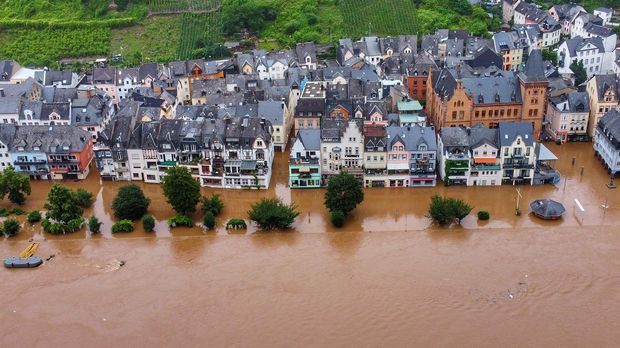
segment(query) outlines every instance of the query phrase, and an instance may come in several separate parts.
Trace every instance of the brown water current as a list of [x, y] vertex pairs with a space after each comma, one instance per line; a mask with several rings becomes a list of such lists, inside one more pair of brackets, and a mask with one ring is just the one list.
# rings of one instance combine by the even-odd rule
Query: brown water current
[[[200, 227], [168, 230], [166, 219], [173, 214], [158, 185], [140, 184], [152, 201], [149, 211], [158, 219], [155, 233], [111, 234], [112, 216], [110, 205], [118, 187], [126, 183], [101, 183], [94, 172], [83, 182], [64, 182], [72, 188], [83, 187], [97, 194], [96, 204], [85, 215], [96, 214], [104, 223], [102, 235], [90, 236], [86, 231], [64, 236], [51, 236], [26, 223], [20, 235], [0, 242], [0, 257], [12, 256], [28, 245], [30, 237], [42, 242], [37, 255], [51, 259], [35, 270], [0, 270], [0, 341], [1, 345], [117, 347], [154, 345], [285, 347], [296, 346], [473, 346], [616, 347], [620, 338], [620, 191], [606, 188], [609, 176], [594, 156], [591, 144], [570, 144], [561, 146], [547, 145], [560, 159], [556, 165], [564, 180], [557, 186], [450, 187], [365, 190], [365, 199], [340, 231], [331, 227], [323, 202], [323, 190], [288, 190], [285, 155], [277, 156], [271, 189], [263, 191], [236, 191], [203, 189], [204, 194], [220, 193], [226, 205], [215, 232], [204, 233]], [[222, 225], [231, 217], [247, 218], [248, 207], [259, 198], [276, 196], [297, 204], [300, 215], [290, 232], [264, 234], [251, 225], [246, 232], [226, 232]], [[459, 227], [437, 228], [424, 216], [432, 194], [464, 198], [477, 210], [489, 210], [492, 219], [483, 224], [472, 213]], [[568, 211], [562, 220], [546, 223], [529, 214], [529, 202], [538, 198], [552, 198], [563, 203]], [[51, 182], [35, 182], [25, 210], [42, 209]], [[521, 189], [521, 216], [514, 215], [516, 188]], [[574, 199], [578, 199], [586, 212], [579, 211]], [[2, 201], [0, 207], [9, 208], [8, 202]]]

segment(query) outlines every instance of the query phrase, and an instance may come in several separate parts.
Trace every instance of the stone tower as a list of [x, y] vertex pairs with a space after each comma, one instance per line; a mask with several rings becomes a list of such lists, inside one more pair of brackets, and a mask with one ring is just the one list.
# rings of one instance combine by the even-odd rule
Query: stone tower
[[534, 135], [537, 140], [541, 135], [542, 125], [546, 108], [548, 89], [548, 81], [545, 74], [541, 50], [537, 49], [531, 52], [525, 66], [524, 71], [519, 73], [520, 87], [523, 101], [522, 114], [522, 120], [531, 122], [534, 128]]

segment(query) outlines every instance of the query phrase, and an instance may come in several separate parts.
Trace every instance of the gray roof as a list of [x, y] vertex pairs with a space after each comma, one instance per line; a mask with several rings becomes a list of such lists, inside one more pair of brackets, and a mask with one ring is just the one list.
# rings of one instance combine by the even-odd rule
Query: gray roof
[[558, 111], [565, 112], [589, 112], [589, 100], [587, 92], [574, 92], [565, 94], [555, 97], [550, 98], [550, 102]]
[[608, 112], [602, 117], [601, 117], [597, 126], [598, 130], [608, 138], [612, 143], [616, 149], [620, 148], [620, 113], [617, 109], [613, 109]]
[[602, 39], [599, 37], [586, 38], [578, 37], [573, 38], [565, 40], [569, 53], [571, 57], [576, 57], [578, 53], [577, 52], [589, 44], [595, 46], [599, 51], [599, 53], [604, 52], [604, 47]]
[[316, 47], [314, 43], [312, 42], [307, 42], [303, 43], [299, 43], [297, 44], [295, 49], [296, 53], [298, 59], [301, 64], [305, 64], [306, 60], [306, 57], [310, 57], [312, 63], [316, 62]]
[[473, 100], [474, 104], [519, 103], [520, 103], [522, 98], [521, 97], [520, 86], [517, 79], [514, 75], [512, 76], [486, 77], [470, 78], [463, 78], [463, 85], [466, 90], [468, 95], [473, 96]]
[[490, 144], [497, 148], [499, 147], [497, 142], [498, 138], [498, 129], [488, 128], [481, 124], [477, 124], [470, 128], [469, 133], [470, 131], [470, 146], [473, 148], [478, 146], [484, 143]]
[[535, 49], [530, 53], [523, 72], [520, 73], [520, 77], [523, 81], [528, 82], [546, 82], [547, 80], [545, 73], [545, 68], [543, 63], [542, 54], [540, 49]]
[[466, 129], [459, 127], [445, 127], [440, 130], [440, 136], [444, 147], [465, 147], [469, 146], [469, 135]]
[[297, 138], [301, 141], [305, 149], [309, 151], [319, 151], [321, 142], [321, 130], [317, 129], [301, 129], [297, 134]]
[[415, 126], [387, 126], [388, 144], [391, 147], [396, 141], [400, 140], [404, 145], [406, 151], [417, 151], [420, 145], [424, 144], [428, 147], [426, 151], [437, 151], [437, 145], [435, 132], [432, 127], [422, 127], [417, 125]]
[[533, 146], [533, 125], [529, 122], [500, 122], [498, 130], [499, 140], [500, 146], [511, 146], [515, 139], [519, 136], [521, 137], [526, 146]]
[[593, 23], [589, 23], [584, 26], [585, 31], [591, 34], [602, 37], [608, 37], [615, 34], [614, 33], [611, 28], [609, 28]]
[[8, 146], [12, 143], [16, 132], [16, 128], [17, 126], [13, 124], [0, 124], [0, 142], [5, 145]]
[[258, 117], [268, 119], [273, 125], [277, 125], [281, 126], [284, 125], [284, 103], [281, 101], [266, 100], [268, 101], [258, 101]]
[[[63, 126], [57, 125], [55, 126], [18, 126], [11, 146], [11, 150], [15, 150], [19, 147], [24, 147], [24, 151], [60, 152], [66, 151], [75, 152], [80, 152], [91, 138], [90, 133], [76, 127], [70, 126]], [[41, 150], [33, 150], [36, 146]]]
[[0, 81], [7, 81], [11, 79], [13, 75], [16, 71], [19, 65], [15, 62], [11, 60], [0, 60]]
[[619, 77], [614, 74], [608, 74], [606, 75], [595, 75], [594, 77], [597, 88], [598, 97], [599, 101], [603, 99], [606, 91], [610, 89], [616, 93], [616, 96], [620, 95], [620, 81]]

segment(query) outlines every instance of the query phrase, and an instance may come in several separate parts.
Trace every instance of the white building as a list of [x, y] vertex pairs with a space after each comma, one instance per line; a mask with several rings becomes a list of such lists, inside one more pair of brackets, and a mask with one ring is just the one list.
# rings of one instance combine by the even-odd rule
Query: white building
[[558, 47], [558, 67], [565, 69], [570, 69], [570, 65], [576, 61], [581, 61], [589, 77], [604, 72], [603, 66], [604, 62], [605, 50], [602, 39], [598, 38], [587, 38], [577, 37], [575, 38], [566, 40]]
[[597, 156], [601, 159], [608, 170], [615, 174], [620, 170], [620, 113], [616, 110], [611, 110], [604, 115], [600, 120], [596, 128], [594, 140], [594, 149]]

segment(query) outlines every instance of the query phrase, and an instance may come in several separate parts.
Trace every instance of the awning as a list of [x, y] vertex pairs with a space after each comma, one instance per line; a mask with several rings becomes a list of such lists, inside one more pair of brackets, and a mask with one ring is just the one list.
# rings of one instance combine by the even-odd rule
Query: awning
[[537, 160], [540, 161], [544, 161], [557, 160], [558, 158], [542, 143], [538, 143], [537, 146]]
[[408, 170], [409, 168], [409, 163], [389, 163], [388, 161], [387, 168], [389, 170]]
[[240, 166], [240, 170], [255, 170], [256, 168], [256, 161], [253, 161], [246, 160], [242, 161]]
[[483, 164], [495, 164], [497, 160], [496, 158], [474, 158], [474, 163], [478, 164], [482, 163]]

